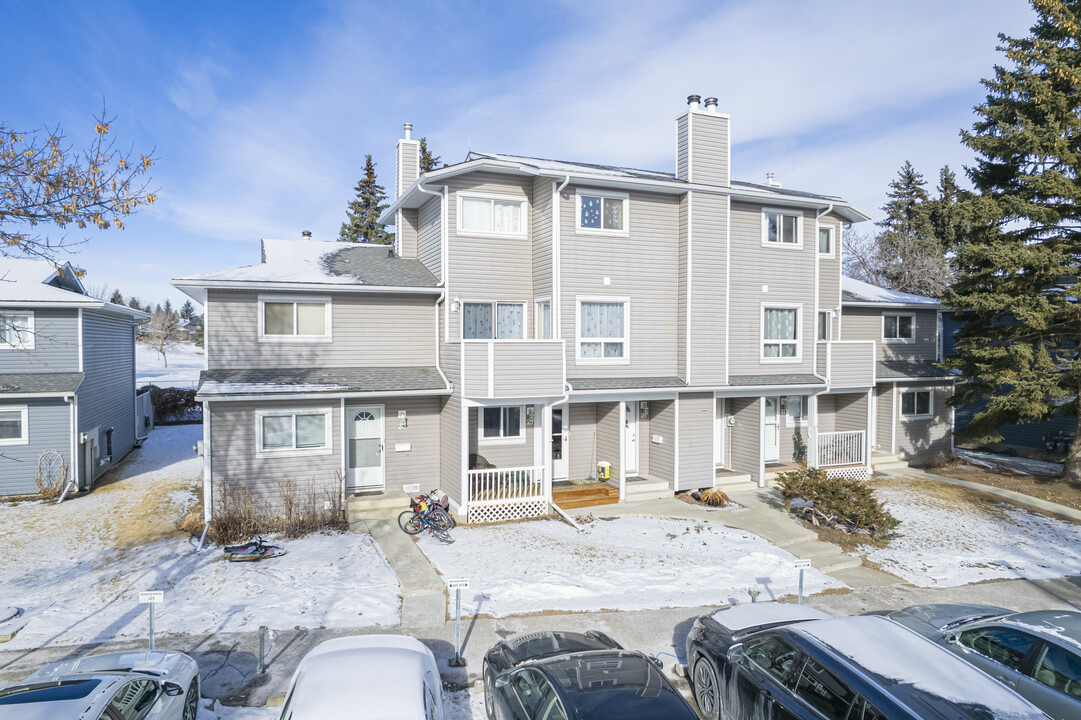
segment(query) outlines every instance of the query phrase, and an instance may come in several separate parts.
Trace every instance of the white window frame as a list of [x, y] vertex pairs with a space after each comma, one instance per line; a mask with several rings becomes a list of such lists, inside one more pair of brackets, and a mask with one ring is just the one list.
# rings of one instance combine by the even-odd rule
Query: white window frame
[[[504, 406], [478, 406], [477, 419], [477, 440], [478, 446], [524, 444], [526, 440], [526, 415], [525, 406], [515, 405], [508, 405]], [[484, 410], [497, 409], [501, 410], [500, 425], [500, 437], [484, 437]], [[506, 436], [502, 435], [505, 420], [502, 413], [511, 408], [519, 408], [519, 434], [515, 436]]]
[[[323, 343], [332, 341], [332, 299], [328, 296], [276, 295], [259, 295], [257, 308], [258, 318], [258, 341], [273, 343]], [[274, 303], [294, 303], [294, 335], [266, 335], [265, 330], [265, 306], [267, 302]], [[325, 333], [321, 335], [303, 335], [295, 334], [297, 326], [297, 303], [304, 304], [323, 303], [325, 311], [324, 322]]]
[[5, 310], [0, 312], [0, 322], [5, 327], [12, 324], [11, 317], [18, 315], [26, 315], [28, 318], [26, 337], [22, 338], [21, 342], [15, 343], [0, 343], [0, 350], [33, 350], [35, 346], [35, 313], [31, 310]]
[[[801, 428], [809, 426], [808, 413], [809, 397], [801, 395], [790, 395], [785, 397], [786, 410], [785, 413], [785, 427]], [[794, 420], [791, 412], [793, 399], [800, 401], [800, 420]]]
[[[828, 310], [819, 310], [817, 314], [818, 322], [816, 322], [815, 332], [816, 342], [827, 342], [831, 340], [832, 330], [832, 312]], [[818, 324], [823, 316], [826, 318], [825, 323], [825, 337], [823, 338], [819, 337], [820, 326]]]
[[[576, 188], [575, 197], [575, 225], [577, 234], [590, 235], [600, 235], [618, 237], [624, 237], [629, 236], [629, 194], [605, 190], [596, 190], [585, 188]], [[603, 229], [603, 199], [602, 202], [602, 228], [589, 228], [581, 226], [581, 200], [582, 196], [622, 200], [622, 230]]]
[[[255, 411], [256, 457], [260, 459], [321, 455], [328, 455], [333, 453], [333, 419], [334, 409], [326, 407], [311, 408], [259, 409]], [[325, 443], [323, 447], [313, 448], [296, 448], [296, 415], [315, 415], [321, 414], [325, 416]], [[263, 449], [263, 417], [283, 417], [292, 415], [293, 437], [293, 447], [278, 449]]]
[[[528, 238], [529, 216], [527, 200], [519, 196], [505, 195], [494, 193], [457, 192], [457, 232], [458, 236], [471, 237], [509, 238], [524, 239]], [[511, 202], [518, 203], [521, 207], [521, 230], [517, 233], [498, 232], [494, 230], [484, 231], [464, 228], [462, 207], [464, 198], [487, 200], [492, 203], [499, 202]], [[494, 206], [492, 214], [494, 228]]]
[[[528, 322], [527, 305], [526, 301], [503, 300], [469, 299], [470, 300], [461, 300], [461, 310], [459, 314], [459, 336], [463, 342], [516, 342], [527, 338], [526, 330]], [[517, 305], [522, 307], [523, 318], [521, 338], [500, 338], [496, 337], [488, 339], [480, 338], [464, 338], [465, 306], [468, 304], [479, 305], [490, 305], [492, 309], [492, 317], [493, 333], [498, 336], [498, 305]]]
[[[823, 257], [835, 257], [836, 235], [835, 227], [831, 225], [819, 225], [815, 236], [816, 252]], [[819, 235], [824, 231], [829, 233], [829, 252], [822, 252], [819, 245], [820, 241]]]
[[[778, 247], [797, 250], [802, 250], [803, 244], [803, 230], [804, 218], [802, 212], [797, 210], [778, 208], [767, 208], [763, 207], [760, 215], [761, 223], [761, 242], [763, 247]], [[780, 240], [771, 242], [768, 238], [768, 222], [767, 218], [769, 214], [774, 214], [796, 218], [796, 243], [786, 243]], [[783, 225], [781, 229], [783, 234]]]
[[0, 412], [19, 412], [21, 416], [20, 421], [21, 434], [19, 438], [0, 439], [0, 446], [8, 446], [25, 445], [29, 444], [28, 406], [24, 405], [0, 405]]
[[[762, 303], [760, 314], [760, 362], [771, 364], [793, 364], [802, 362], [802, 304], [766, 303]], [[781, 310], [796, 310], [796, 340], [766, 340], [765, 335], [765, 312], [770, 309]], [[796, 343], [796, 357], [766, 357], [764, 347], [767, 342], [773, 344]]]
[[[893, 343], [910, 344], [915, 342], [916, 338], [916, 313], [912, 312], [900, 312], [884, 311], [882, 315], [882, 328], [881, 332], [882, 342], [887, 343]], [[908, 338], [897, 337], [895, 338], [890, 338], [886, 336], [886, 317], [911, 317], [911, 323], [912, 337]], [[900, 324], [898, 320], [898, 331]]]
[[[592, 364], [625, 365], [630, 363], [630, 338], [631, 310], [629, 297], [593, 296], [576, 296], [575, 329], [575, 350], [576, 364], [588, 365]], [[583, 338], [581, 332], [581, 309], [583, 302], [622, 303], [624, 307], [624, 319], [623, 336], [619, 338]], [[602, 356], [603, 354], [603, 342], [623, 342], [623, 356], [619, 358], [583, 358], [581, 352], [582, 342], [595, 342], [599, 340], [602, 344]]]
[[[898, 417], [903, 421], [934, 419], [934, 388], [926, 387], [901, 388], [898, 395], [897, 406]], [[903, 411], [903, 401], [904, 395], [911, 393], [920, 393], [922, 392], [928, 393], [928, 412], [925, 414], [905, 414]]]
[[[554, 331], [554, 319], [552, 309], [552, 303], [550, 297], [535, 298], [534, 305], [534, 332], [533, 339], [544, 340], [553, 339]], [[548, 338], [542, 337], [541, 326], [541, 319], [542, 317], [541, 308], [546, 305], [549, 307], [549, 334]]]

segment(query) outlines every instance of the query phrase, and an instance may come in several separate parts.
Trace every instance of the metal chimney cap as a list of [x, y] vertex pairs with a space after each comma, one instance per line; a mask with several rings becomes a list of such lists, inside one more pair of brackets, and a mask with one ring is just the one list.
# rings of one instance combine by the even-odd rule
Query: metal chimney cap
[[302, 238], [305, 240], [311, 240], [312, 234], [313, 233], [309, 230], [305, 230], [300, 234], [302, 234]]
[[718, 104], [718, 98], [714, 97], [710, 97], [705, 100], [705, 105], [707, 112], [716, 112]]
[[405, 139], [411, 139], [412, 123], [406, 122], [404, 125], [404, 129]]
[[697, 110], [700, 102], [701, 98], [698, 94], [693, 94], [688, 96], [687, 101], [689, 107], [693, 110]]

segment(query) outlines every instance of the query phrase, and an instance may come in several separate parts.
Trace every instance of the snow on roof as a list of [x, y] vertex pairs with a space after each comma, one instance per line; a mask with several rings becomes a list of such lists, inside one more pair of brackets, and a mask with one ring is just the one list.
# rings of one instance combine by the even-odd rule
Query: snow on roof
[[534, 167], [541, 169], [561, 172], [580, 173], [659, 180], [680, 183], [685, 182], [676, 178], [673, 173], [590, 163], [565, 161], [499, 153], [487, 153], [471, 150], [467, 157], [466, 161], [486, 159], [517, 163]]
[[721, 609], [712, 615], [712, 619], [729, 630], [737, 633], [748, 628], [781, 623], [790, 623], [808, 620], [829, 619], [830, 615], [809, 606], [788, 603], [764, 602], [762, 603], [740, 604]]
[[842, 277], [842, 292], [843, 302], [851, 304], [866, 303], [878, 303], [890, 305], [896, 305], [940, 307], [939, 301], [933, 298], [878, 287], [865, 282], [848, 277]]
[[[58, 274], [57, 268], [52, 262], [42, 259], [16, 258], [0, 258], [0, 302], [50, 302], [65, 303], [89, 301], [96, 303], [94, 299], [78, 292], [46, 283]], [[74, 278], [74, 268], [69, 264], [60, 266]]]

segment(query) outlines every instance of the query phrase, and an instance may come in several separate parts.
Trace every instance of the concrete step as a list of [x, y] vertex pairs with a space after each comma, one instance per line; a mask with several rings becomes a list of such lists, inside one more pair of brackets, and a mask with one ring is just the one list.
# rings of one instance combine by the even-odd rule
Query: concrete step
[[400, 490], [347, 496], [345, 508], [347, 519], [351, 522], [364, 517], [386, 518], [395, 517], [403, 510], [408, 510], [410, 496]]
[[904, 461], [898, 461], [893, 463], [881, 464], [873, 466], [873, 472], [876, 474], [897, 474], [902, 472], [910, 467], [909, 463]]
[[882, 464], [887, 464], [902, 461], [900, 457], [896, 454], [892, 453], [878, 452], [877, 451], [872, 453], [871, 461], [872, 467]]
[[860, 558], [841, 553], [835, 556], [829, 556], [816, 560], [812, 560], [812, 564], [820, 571], [827, 574], [840, 570], [845, 570], [858, 567], [862, 565]]
[[731, 475], [728, 474], [715, 477], [714, 487], [722, 490], [733, 489], [746, 489], [757, 486], [749, 474]]
[[674, 492], [666, 481], [635, 481], [626, 483], [625, 492], [625, 501], [629, 502], [658, 499], [662, 499], [674, 497]]
[[813, 540], [804, 540], [779, 546], [786, 551], [794, 555], [800, 559], [805, 559], [816, 560], [833, 557], [843, 554], [840, 548], [832, 544], [815, 539]]

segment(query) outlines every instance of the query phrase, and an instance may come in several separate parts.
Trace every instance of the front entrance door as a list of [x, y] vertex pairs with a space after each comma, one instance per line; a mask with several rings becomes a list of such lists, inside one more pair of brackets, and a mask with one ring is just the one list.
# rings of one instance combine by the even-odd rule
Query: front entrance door
[[625, 402], [624, 453], [624, 467], [626, 475], [636, 475], [638, 471], [639, 458], [638, 443], [638, 411], [639, 405], [637, 401]]
[[385, 438], [383, 406], [378, 405], [347, 407], [346, 418], [348, 439], [347, 452], [347, 488], [352, 491], [365, 490], [382, 490], [385, 486], [384, 442]]
[[566, 429], [564, 425], [564, 407], [551, 409], [551, 441], [552, 463], [552, 481], [564, 480], [568, 479], [569, 474], [568, 470], [567, 437]]
[[763, 429], [764, 437], [764, 462], [779, 462], [779, 424], [778, 419], [779, 397], [766, 397], [765, 402], [765, 413]]

